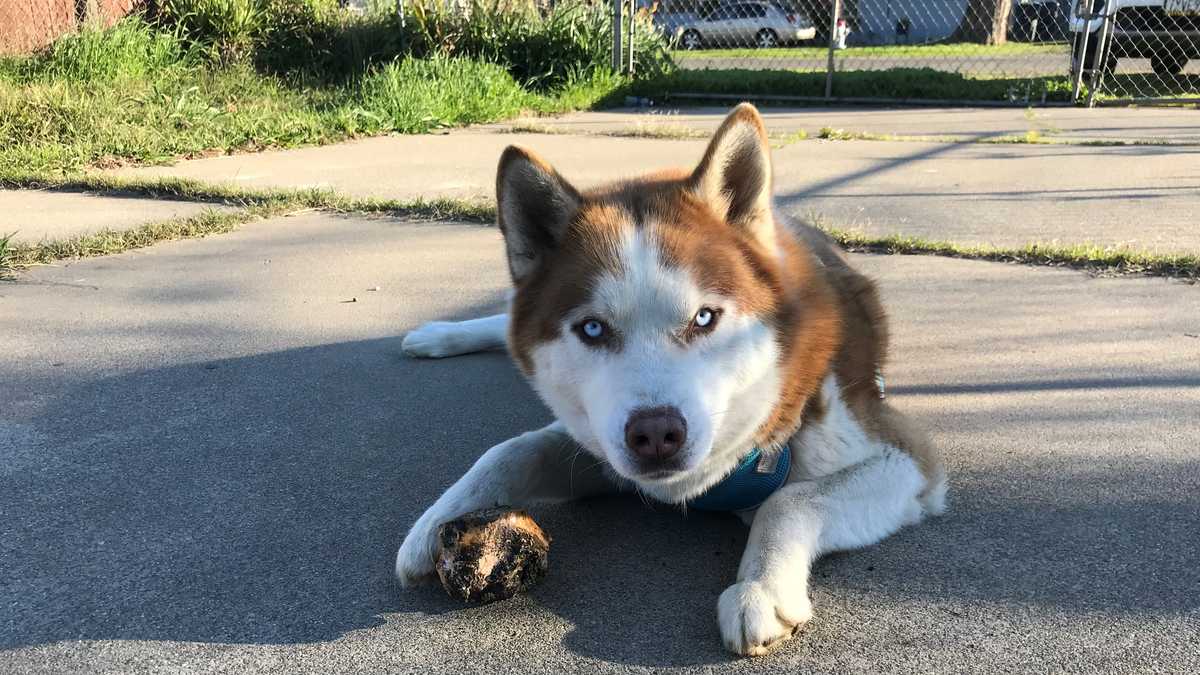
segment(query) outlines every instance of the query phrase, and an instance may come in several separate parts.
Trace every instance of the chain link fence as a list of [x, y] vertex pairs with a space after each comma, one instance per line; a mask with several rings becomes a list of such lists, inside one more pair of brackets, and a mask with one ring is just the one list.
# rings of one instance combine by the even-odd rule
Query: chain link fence
[[1015, 104], [1069, 103], [1073, 101], [1139, 100], [1200, 101], [1200, 0], [615, 0], [614, 6], [622, 5], [648, 16], [653, 27], [671, 42], [673, 60], [681, 72], [666, 80], [660, 95], [728, 98], [741, 96], [787, 100], [907, 100]]
[[94, 21], [102, 25], [109, 25], [144, 4], [144, 0], [0, 0], [0, 54], [17, 55], [30, 53], [47, 46], [61, 36], [74, 31], [85, 21]]
[[1087, 89], [1089, 102], [1106, 99], [1171, 102], [1187, 98], [1200, 98], [1200, 0], [1092, 0], [1077, 7], [1072, 23], [1079, 57], [1076, 71], [1077, 91]]

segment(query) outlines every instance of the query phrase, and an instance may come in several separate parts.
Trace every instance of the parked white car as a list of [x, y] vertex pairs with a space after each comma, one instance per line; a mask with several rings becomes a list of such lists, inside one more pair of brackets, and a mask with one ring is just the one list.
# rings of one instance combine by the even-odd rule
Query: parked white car
[[771, 2], [740, 2], [720, 5], [700, 19], [678, 26], [675, 30], [676, 45], [684, 49], [747, 47], [769, 48], [815, 38], [816, 29], [809, 17], [801, 12], [784, 10]]

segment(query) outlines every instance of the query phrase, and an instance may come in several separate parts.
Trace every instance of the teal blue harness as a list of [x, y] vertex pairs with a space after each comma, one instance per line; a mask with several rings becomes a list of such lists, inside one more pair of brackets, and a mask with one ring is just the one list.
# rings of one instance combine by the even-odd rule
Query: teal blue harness
[[[716, 512], [730, 512], [756, 509], [786, 482], [790, 471], [791, 457], [790, 447], [785, 445], [778, 452], [765, 454], [760, 448], [754, 448], [729, 475], [700, 495], [686, 503], [690, 508]], [[875, 382], [880, 400], [885, 398], [885, 382], [881, 369], [876, 367]]]
[[754, 448], [729, 475], [700, 495], [688, 502], [688, 507], [704, 511], [727, 512], [750, 510], [758, 507], [786, 482], [790, 470], [791, 458], [790, 448], [786, 445], [777, 452], [766, 454], [759, 448]]

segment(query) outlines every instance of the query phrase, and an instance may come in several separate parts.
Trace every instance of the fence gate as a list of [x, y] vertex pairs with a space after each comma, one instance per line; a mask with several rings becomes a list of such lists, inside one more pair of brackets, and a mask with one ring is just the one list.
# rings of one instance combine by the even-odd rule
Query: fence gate
[[754, 98], [787, 101], [870, 101], [1023, 105], [1113, 102], [1200, 102], [1200, 0], [612, 0], [615, 18], [613, 65], [624, 71], [637, 67], [630, 36], [619, 31], [655, 31], [668, 45], [677, 72], [662, 81], [660, 96], [700, 98]]

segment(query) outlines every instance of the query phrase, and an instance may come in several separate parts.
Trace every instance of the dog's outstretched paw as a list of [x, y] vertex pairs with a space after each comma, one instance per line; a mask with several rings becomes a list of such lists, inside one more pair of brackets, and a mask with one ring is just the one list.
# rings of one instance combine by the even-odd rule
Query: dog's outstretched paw
[[416, 358], [444, 358], [462, 353], [462, 348], [460, 336], [463, 332], [455, 322], [430, 322], [408, 333], [402, 341], [401, 349], [406, 355]]
[[797, 590], [793, 597], [784, 597], [759, 581], [743, 581], [730, 586], [721, 595], [718, 602], [718, 621], [723, 642], [727, 649], [738, 654], [752, 656], [764, 655], [802, 628], [812, 617], [811, 604], [804, 589]]
[[397, 553], [395, 565], [395, 576], [402, 586], [410, 587], [434, 578], [435, 564], [436, 529], [432, 531], [419, 521], [408, 534]]

